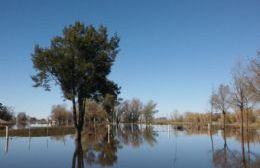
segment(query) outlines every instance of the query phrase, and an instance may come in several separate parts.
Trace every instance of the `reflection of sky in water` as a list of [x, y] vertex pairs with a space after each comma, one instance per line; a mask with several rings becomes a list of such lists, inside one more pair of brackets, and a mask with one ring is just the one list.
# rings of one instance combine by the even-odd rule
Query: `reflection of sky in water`
[[[149, 127], [149, 129], [145, 129], [145, 126], [141, 126], [133, 128], [131, 126], [124, 129], [120, 128], [116, 130], [113, 129], [110, 137], [109, 138], [110, 143], [118, 139], [119, 143], [115, 145], [116, 147], [114, 154], [116, 159], [112, 165], [117, 168], [144, 167], [154, 168], [159, 167], [165, 168], [176, 167], [213, 167], [212, 158], [212, 146], [210, 137], [206, 132], [201, 134], [195, 133], [188, 133], [184, 131], [177, 131], [170, 128], [170, 132], [168, 132], [168, 126], [163, 126]], [[1, 167], [7, 168], [24, 167], [28, 168], [33, 167], [37, 167], [41, 168], [45, 167], [62, 168], [71, 167], [74, 150], [74, 138], [71, 134], [66, 136], [46, 137], [34, 137], [30, 138], [26, 137], [13, 137], [9, 139], [9, 148], [8, 153], [5, 153], [6, 138], [1, 136], [0, 141], [1, 146], [0, 159]], [[92, 149], [97, 157], [101, 152], [106, 150], [101, 147], [108, 148], [108, 138], [106, 130], [99, 129], [98, 133], [103, 135], [96, 135], [90, 137], [88, 133], [86, 135], [83, 146], [89, 149], [90, 152]], [[230, 156], [235, 155], [237, 150], [241, 154], [241, 144], [237, 137], [233, 136], [227, 136], [227, 143]], [[215, 151], [223, 149], [224, 141], [221, 133], [218, 132], [213, 135], [213, 146]], [[257, 154], [259, 160], [260, 154], [260, 145], [259, 140], [250, 144], [251, 153]], [[101, 167], [100, 164], [95, 163], [91, 165], [87, 165], [85, 160], [85, 167]], [[247, 144], [245, 144], [245, 150], [247, 154]], [[99, 142], [99, 145], [94, 145], [92, 144]], [[113, 138], [112, 134], [117, 134]], [[102, 146], [102, 142], [107, 145]], [[251, 159], [256, 159], [253, 155]], [[93, 149], [98, 149], [98, 152]]]
[[[1, 167], [46, 167], [48, 164], [48, 167], [64, 167], [65, 165], [70, 165], [72, 154], [74, 150], [74, 143], [69, 136], [65, 136], [65, 146], [63, 142], [54, 140], [49, 137], [33, 137], [30, 139], [26, 137], [26, 138], [15, 137], [9, 140], [9, 150], [6, 155], [3, 149], [1, 152]], [[1, 145], [4, 146], [6, 138], [1, 138]], [[71, 167], [67, 166], [65, 167]]]

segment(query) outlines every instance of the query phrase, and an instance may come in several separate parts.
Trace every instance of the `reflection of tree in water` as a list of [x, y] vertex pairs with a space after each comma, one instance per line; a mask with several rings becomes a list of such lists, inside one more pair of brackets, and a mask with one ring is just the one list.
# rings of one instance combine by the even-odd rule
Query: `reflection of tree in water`
[[[247, 142], [253, 143], [260, 142], [260, 134], [256, 131], [258, 130], [252, 129], [250, 130], [245, 132], [244, 135], [244, 141]], [[226, 137], [234, 137], [237, 141], [241, 142], [242, 138], [241, 140], [241, 134], [240, 129], [230, 128], [226, 130]]]
[[240, 152], [236, 150], [232, 151], [226, 146], [225, 146], [221, 149], [216, 149], [213, 154], [213, 163], [214, 167], [229, 168], [236, 168], [243, 167], [243, 164], [241, 154]]
[[[224, 133], [224, 131], [221, 132], [222, 137], [224, 138], [224, 135], [226, 138], [234, 138], [238, 141], [241, 142], [241, 134], [240, 129], [231, 127], [227, 127], [225, 130], [225, 136]], [[259, 132], [256, 131], [258, 130], [252, 129], [247, 132], [244, 133], [244, 140], [245, 142], [249, 141], [250, 143], [254, 143], [258, 142], [259, 144], [260, 140], [260, 136]], [[185, 127], [185, 133], [188, 135], [208, 134], [209, 129], [208, 131], [207, 127], [196, 126], [192, 127]], [[218, 131], [218, 129], [212, 129], [211, 132], [212, 135], [216, 134]]]
[[242, 152], [238, 150], [232, 150], [227, 147], [225, 149], [225, 147], [222, 149], [218, 149], [214, 152], [213, 157], [213, 163], [214, 167], [218, 167], [235, 168], [256, 168], [260, 167], [260, 155], [255, 154], [249, 151], [249, 155], [246, 155]]
[[153, 126], [149, 125], [145, 125], [145, 128], [141, 130], [137, 124], [124, 124], [126, 125], [122, 125], [122, 127], [118, 127], [118, 137], [120, 141], [121, 142], [126, 145], [130, 145], [134, 147], [139, 147], [144, 143], [146, 143], [152, 146], [157, 143], [156, 137], [159, 135], [153, 130]]
[[120, 141], [121, 142], [126, 145], [132, 145], [134, 147], [138, 147], [143, 143], [142, 134], [141, 130], [140, 130], [138, 125], [136, 124], [125, 124], [123, 125], [118, 127], [118, 137]]
[[215, 167], [225, 167], [229, 168], [233, 167], [235, 168], [244, 167], [244, 165], [242, 157], [240, 152], [236, 150], [232, 151], [228, 150], [225, 148], [224, 149], [216, 150], [216, 152], [214, 154], [214, 158], [213, 162]]
[[118, 149], [122, 147], [121, 143], [135, 147], [139, 147], [141, 145], [145, 142], [152, 146], [157, 142], [156, 137], [159, 135], [154, 131], [152, 126], [147, 126], [142, 130], [140, 130], [139, 126], [135, 124], [127, 125], [116, 126], [96, 125], [90, 125], [82, 132], [82, 136], [81, 143], [76, 142], [75, 145], [76, 146], [72, 162], [72, 167], [78, 167], [82, 168], [85, 164], [90, 166], [95, 165], [99, 165], [103, 167], [109, 166], [113, 166], [117, 161], [117, 153]]
[[[242, 137], [240, 129], [239, 129], [232, 127], [227, 127], [224, 132], [224, 129], [221, 133], [224, 142], [223, 143], [223, 148], [217, 149], [214, 148], [214, 144], [212, 135], [216, 134], [218, 130], [217, 129], [209, 130], [205, 127], [201, 127], [200, 126], [196, 127], [185, 127], [185, 130], [186, 134], [190, 135], [199, 134], [209, 134], [211, 143], [212, 157], [212, 162], [214, 167], [239, 168], [239, 167], [248, 168], [253, 168], [260, 167], [260, 155], [254, 153], [250, 151], [250, 143], [259, 143], [260, 141], [260, 136], [258, 131], [253, 129], [245, 132]], [[241, 144], [241, 150], [238, 149], [234, 150], [230, 149], [227, 142], [227, 138], [233, 138]]]
[[[116, 155], [119, 143], [119, 141], [115, 140], [113, 136], [109, 135], [107, 135], [102, 142], [97, 143], [94, 147], [94, 148], [98, 153], [97, 160], [98, 158], [98, 163], [103, 166], [112, 166], [117, 160], [117, 155]], [[110, 142], [107, 141], [108, 137], [107, 136], [110, 136]]]
[[50, 139], [53, 140], [63, 143], [65, 146], [66, 142], [66, 138], [63, 132], [62, 135], [50, 136]]
[[82, 144], [80, 140], [78, 142], [76, 139], [75, 144], [75, 149], [72, 160], [72, 168], [84, 168], [83, 153]]
[[143, 131], [143, 137], [144, 139], [148, 144], [152, 146], [156, 144], [157, 142], [156, 138], [158, 135], [158, 133], [154, 131], [152, 126], [150, 125], [146, 125], [145, 129]]
[[117, 151], [120, 146], [119, 145], [119, 141], [115, 139], [114, 134], [113, 136], [113, 131], [110, 130], [108, 133], [107, 129], [109, 129], [104, 125], [100, 125], [97, 127], [90, 127], [86, 128], [82, 135], [83, 153], [84, 160], [87, 165], [91, 165], [95, 164], [103, 166], [112, 166], [117, 160]]
[[62, 136], [50, 136], [50, 139], [56, 141], [65, 143], [63, 142], [67, 141], [65, 139], [65, 135], [60, 135]]
[[[189, 126], [185, 127], [185, 133], [188, 135], [199, 135], [208, 134], [209, 132], [208, 127], [197, 125], [193, 126]], [[216, 129], [212, 129], [211, 131], [211, 135], [212, 135], [216, 134], [218, 130]]]
[[257, 155], [252, 153], [251, 156], [253, 161], [250, 160], [249, 165], [250, 168], [259, 168], [260, 166], [260, 155]]
[[[218, 149], [213, 152], [213, 163], [214, 167], [218, 167], [237, 168], [241, 167], [246, 168], [252, 168], [259, 167], [260, 165], [260, 156], [251, 152], [250, 149], [250, 142], [255, 140], [258, 139], [257, 133], [252, 130], [247, 132], [242, 136], [239, 130], [229, 130], [226, 132], [222, 132], [222, 134], [224, 141], [224, 146], [222, 149]], [[226, 136], [233, 137], [241, 143], [241, 151], [237, 150], [231, 150], [228, 146], [226, 140]], [[247, 146], [245, 149], [245, 142]], [[248, 150], [247, 151], [247, 152], [244, 151]]]

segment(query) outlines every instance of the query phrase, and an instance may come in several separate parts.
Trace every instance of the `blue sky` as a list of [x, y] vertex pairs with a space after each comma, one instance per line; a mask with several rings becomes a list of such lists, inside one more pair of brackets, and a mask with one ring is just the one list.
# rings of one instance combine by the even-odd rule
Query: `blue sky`
[[208, 99], [212, 86], [216, 86], [220, 83], [230, 83], [231, 70], [238, 59], [246, 60], [256, 55], [256, 50], [260, 49], [260, 0], [254, 0], [172, 0], [73, 0], [32, 0], [22, 1], [7, 0], [0, 2], [0, 75], [0, 102], [14, 107], [16, 112], [24, 111], [33, 116], [42, 117], [49, 116], [52, 104], [67, 104], [70, 108], [70, 102], [64, 101], [59, 88], [55, 88], [49, 93], [40, 88], [33, 88], [30, 77], [34, 72], [31, 61], [31, 54], [36, 43], [48, 47], [50, 38], [61, 33], [64, 26], [73, 23], [77, 20], [97, 26], [101, 24], [106, 25], [111, 33], [117, 32], [121, 38], [120, 45], [121, 50], [112, 71], [110, 78], [117, 82], [122, 88], [120, 97], [127, 99], [136, 97], [145, 102], [151, 99], [158, 103], [159, 116], [168, 116], [171, 111], [177, 109], [181, 112], [189, 111], [204, 112], [208, 107]]

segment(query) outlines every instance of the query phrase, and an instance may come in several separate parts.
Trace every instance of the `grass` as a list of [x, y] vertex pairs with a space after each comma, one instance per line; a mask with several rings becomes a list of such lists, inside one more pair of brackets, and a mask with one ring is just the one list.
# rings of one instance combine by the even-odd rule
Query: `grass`
[[[26, 137], [30, 136], [31, 137], [51, 136], [56, 136], [60, 135], [73, 134], [75, 133], [75, 131], [74, 127], [34, 127], [36, 128], [18, 129], [9, 129], [9, 136], [13, 136]], [[0, 137], [5, 137], [6, 135], [6, 131], [5, 129], [1, 129], [0, 132]]]

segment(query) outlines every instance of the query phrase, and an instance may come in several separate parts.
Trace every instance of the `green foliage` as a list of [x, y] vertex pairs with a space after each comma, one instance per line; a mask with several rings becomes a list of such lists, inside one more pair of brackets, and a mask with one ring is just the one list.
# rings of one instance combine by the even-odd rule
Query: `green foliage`
[[37, 73], [31, 78], [35, 83], [35, 87], [41, 86], [50, 91], [50, 82], [52, 81], [60, 86], [65, 98], [72, 99], [74, 96], [79, 95], [84, 98], [96, 99], [101, 95], [108, 93], [116, 96], [118, 92], [118, 86], [107, 78], [107, 76], [110, 72], [114, 61], [118, 52], [118, 48], [119, 38], [115, 35], [108, 39], [107, 28], [101, 25], [97, 31], [93, 26], [87, 26], [77, 21], [75, 24], [64, 28], [63, 35], [52, 38], [50, 47], [44, 48], [37, 45], [35, 47], [34, 52], [32, 55], [32, 61]]
[[1, 103], [0, 104], [0, 119], [7, 121], [9, 121], [13, 119], [14, 117], [13, 112], [10, 108], [6, 106]]
[[116, 113], [115, 115], [115, 111], [114, 107], [116, 106], [117, 101], [117, 97], [115, 95], [107, 94], [103, 97], [102, 96], [102, 100], [101, 100], [103, 108], [104, 108], [108, 115], [108, 117], [109, 121], [113, 121], [115, 117]]
[[[85, 26], [83, 23], [77, 22], [75, 24], [64, 28], [62, 36], [57, 36], [51, 39], [51, 43], [49, 47], [44, 48], [36, 45], [32, 56], [32, 60], [36, 73], [36, 74], [31, 77], [35, 84], [34, 86], [37, 87], [41, 86], [47, 90], [50, 90], [52, 83], [59, 85], [65, 98], [72, 100], [73, 106], [74, 123], [76, 127], [82, 127], [85, 113], [85, 105], [86, 99], [89, 99], [98, 101], [107, 94], [113, 95], [116, 98], [119, 93], [119, 87], [112, 81], [107, 78], [110, 72], [118, 51], [119, 38], [116, 34], [110, 37], [108, 35], [106, 26], [101, 26], [97, 29], [92, 26]], [[78, 121], [76, 123], [76, 100], [79, 113]]]

